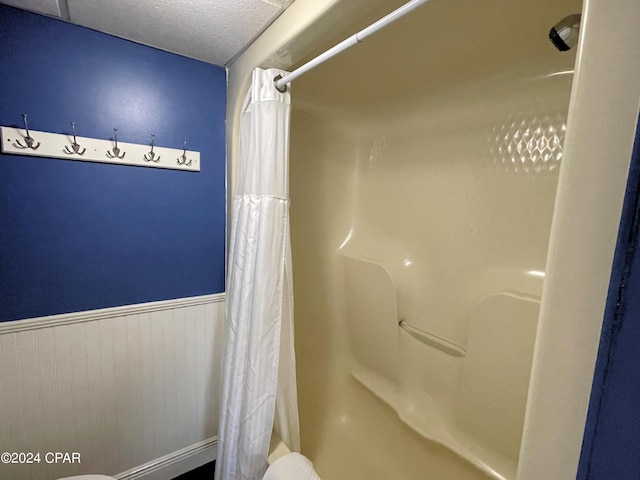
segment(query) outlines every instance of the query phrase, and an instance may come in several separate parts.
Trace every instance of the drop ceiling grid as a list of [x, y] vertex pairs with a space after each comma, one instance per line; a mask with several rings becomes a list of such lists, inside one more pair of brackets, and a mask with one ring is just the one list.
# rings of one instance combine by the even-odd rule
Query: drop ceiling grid
[[[102, 0], [98, 1], [76, 0], [66, 0], [72, 23], [164, 50], [222, 66], [243, 49], [294, 0]], [[0, 0], [3, 3], [52, 16], [61, 17], [61, 10], [58, 0]]]
[[88, 2], [84, 0], [68, 0], [71, 19], [74, 23], [142, 43], [219, 65], [223, 65], [252, 39], [255, 31], [259, 29], [280, 10], [259, 0], [212, 1], [200, 0], [102, 0], [98, 2]]

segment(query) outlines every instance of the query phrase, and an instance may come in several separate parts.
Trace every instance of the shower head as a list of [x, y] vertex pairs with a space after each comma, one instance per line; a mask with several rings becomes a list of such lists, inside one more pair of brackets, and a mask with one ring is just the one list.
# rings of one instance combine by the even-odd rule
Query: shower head
[[573, 14], [564, 18], [552, 27], [549, 33], [549, 38], [556, 48], [561, 51], [566, 51], [577, 45], [579, 34], [581, 15], [579, 14]]

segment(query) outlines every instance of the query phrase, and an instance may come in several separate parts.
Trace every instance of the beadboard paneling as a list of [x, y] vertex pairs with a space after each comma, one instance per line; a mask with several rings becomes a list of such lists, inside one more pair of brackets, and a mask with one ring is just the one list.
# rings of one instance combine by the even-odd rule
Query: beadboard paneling
[[47, 480], [84, 473], [101, 473], [117, 475], [212, 438], [217, 432], [218, 390], [225, 309], [224, 294], [218, 294], [11, 322], [0, 326], [0, 452], [80, 452], [81, 464], [64, 464], [0, 465], [0, 478], [14, 480]]

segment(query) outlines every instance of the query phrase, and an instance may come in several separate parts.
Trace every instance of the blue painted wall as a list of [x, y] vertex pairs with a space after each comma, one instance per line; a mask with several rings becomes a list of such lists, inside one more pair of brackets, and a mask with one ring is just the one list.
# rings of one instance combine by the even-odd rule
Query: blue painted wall
[[183, 136], [188, 138], [189, 149], [201, 151], [201, 173], [6, 155], [0, 155], [0, 321], [214, 293], [224, 291], [225, 189], [225, 118], [226, 74], [222, 68], [144, 46], [0, 4], [0, 84], [3, 92], [0, 104], [0, 125], [22, 126], [21, 113], [28, 113], [30, 129], [69, 134], [71, 120], [76, 122], [78, 136], [111, 139], [115, 127], [121, 142], [148, 143], [151, 131], [156, 133], [156, 145], [181, 149]]
[[598, 355], [578, 474], [578, 480], [631, 480], [640, 479], [640, 251], [640, 140], [640, 128], [637, 133], [624, 203]]

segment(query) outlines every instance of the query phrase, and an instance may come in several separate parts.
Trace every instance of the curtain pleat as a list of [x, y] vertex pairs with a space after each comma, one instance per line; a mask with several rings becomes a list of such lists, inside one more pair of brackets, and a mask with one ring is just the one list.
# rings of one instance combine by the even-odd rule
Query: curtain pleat
[[233, 201], [228, 263], [227, 294], [227, 334], [224, 355], [218, 445], [215, 480], [260, 480], [264, 474], [271, 433], [274, 426], [283, 439], [295, 450], [299, 449], [299, 435], [293, 337], [293, 300], [289, 227], [288, 169], [290, 96], [275, 89], [272, 78], [285, 72], [274, 69], [267, 70], [255, 69], [253, 75], [253, 82], [244, 105], [241, 121], [239, 158]]

